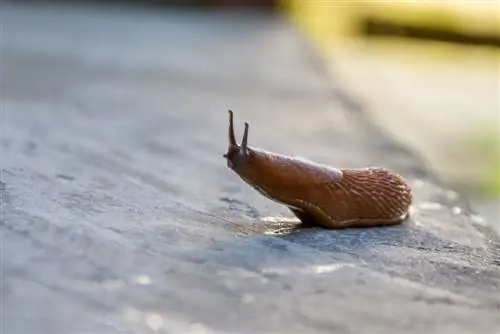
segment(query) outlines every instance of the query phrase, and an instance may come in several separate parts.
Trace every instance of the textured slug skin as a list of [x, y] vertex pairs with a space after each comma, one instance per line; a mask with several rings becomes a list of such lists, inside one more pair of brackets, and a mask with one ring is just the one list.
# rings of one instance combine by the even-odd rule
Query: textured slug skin
[[402, 222], [408, 215], [408, 211], [412, 202], [411, 188], [400, 176], [382, 168], [348, 169], [338, 169], [303, 160], [272, 153], [248, 147], [246, 151], [244, 162], [229, 167], [251, 186], [268, 198], [288, 206], [297, 217], [306, 223], [316, 224], [328, 228], [337, 228], [360, 227], [390, 225]]

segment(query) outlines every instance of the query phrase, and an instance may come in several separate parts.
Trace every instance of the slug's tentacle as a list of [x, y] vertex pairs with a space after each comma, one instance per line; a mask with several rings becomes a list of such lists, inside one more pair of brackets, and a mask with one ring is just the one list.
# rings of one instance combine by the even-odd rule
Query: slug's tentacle
[[246, 122], [243, 124], [245, 125], [244, 132], [241, 144], [241, 146], [244, 152], [246, 153], [247, 149], [248, 136], [249, 124], [250, 123]]
[[237, 145], [235, 137], [234, 128], [233, 118], [233, 114], [232, 110], [229, 110], [229, 125], [228, 134], [229, 144], [230, 146], [234, 146], [236, 147]]
[[249, 126], [248, 122], [245, 122], [245, 127], [241, 144], [238, 145], [235, 138], [233, 115], [232, 110], [229, 110], [229, 120], [228, 137], [229, 143], [227, 152], [222, 156], [226, 159], [228, 167], [233, 168], [239, 168], [248, 162], [250, 154], [250, 148], [247, 147]]

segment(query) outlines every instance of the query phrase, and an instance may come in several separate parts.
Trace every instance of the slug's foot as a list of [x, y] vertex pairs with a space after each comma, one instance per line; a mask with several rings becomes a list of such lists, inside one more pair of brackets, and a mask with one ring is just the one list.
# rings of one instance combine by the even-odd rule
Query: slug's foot
[[329, 221], [323, 222], [319, 221], [310, 213], [301, 209], [289, 208], [301, 222], [301, 224], [297, 225], [297, 228], [310, 228], [319, 227], [329, 229], [335, 229], [340, 230], [350, 228], [362, 228], [387, 227], [404, 223], [404, 222], [410, 218], [410, 213], [406, 213], [400, 217], [393, 218], [363, 219], [354, 219], [342, 221]]
[[321, 224], [317, 222], [315, 218], [309, 213], [300, 209], [290, 208], [290, 209], [295, 216], [300, 220], [301, 224], [297, 226], [301, 228], [306, 228], [321, 227]]

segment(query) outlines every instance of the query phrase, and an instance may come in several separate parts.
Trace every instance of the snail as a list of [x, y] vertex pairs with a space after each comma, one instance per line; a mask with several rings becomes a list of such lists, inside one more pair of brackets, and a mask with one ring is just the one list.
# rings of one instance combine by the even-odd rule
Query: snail
[[334, 229], [387, 226], [401, 223], [409, 217], [412, 203], [412, 190], [403, 177], [385, 168], [373, 167], [354, 169], [331, 167], [310, 161], [269, 152], [248, 146], [249, 123], [245, 122], [241, 145], [237, 144], [234, 133], [233, 112], [229, 110], [228, 150], [223, 156], [227, 162], [227, 166], [249, 185], [263, 195], [273, 201], [287, 206], [296, 217], [305, 225]]

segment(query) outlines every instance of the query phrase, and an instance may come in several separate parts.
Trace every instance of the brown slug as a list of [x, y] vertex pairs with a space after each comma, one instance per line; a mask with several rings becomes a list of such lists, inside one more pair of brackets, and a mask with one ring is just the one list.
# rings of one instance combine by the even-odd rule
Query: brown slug
[[246, 121], [241, 145], [236, 144], [233, 121], [233, 112], [229, 109], [229, 144], [227, 153], [223, 155], [227, 162], [227, 166], [252, 187], [271, 200], [286, 205], [303, 224], [335, 229], [358, 227], [368, 227], [394, 225], [402, 222], [409, 217], [409, 212], [412, 202], [411, 188], [401, 176], [383, 168], [373, 167], [361, 169], [334, 168], [319, 164], [254, 148], [247, 147], [249, 125]]

